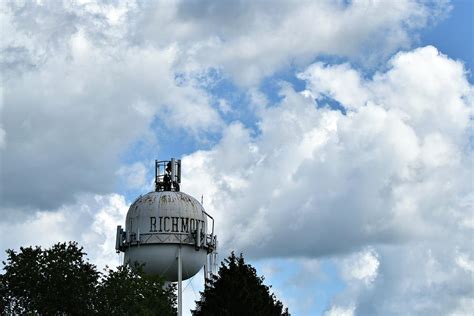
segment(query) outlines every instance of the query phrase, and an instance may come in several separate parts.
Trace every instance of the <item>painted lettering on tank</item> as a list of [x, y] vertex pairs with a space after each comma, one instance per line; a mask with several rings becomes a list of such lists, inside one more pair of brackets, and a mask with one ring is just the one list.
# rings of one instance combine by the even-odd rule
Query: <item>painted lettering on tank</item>
[[157, 232], [156, 225], [156, 217], [150, 217], [150, 232]]
[[178, 229], [179, 217], [171, 217], [172, 221], [172, 232], [178, 232]]
[[196, 231], [199, 222], [201, 225], [201, 229], [206, 232], [206, 222], [198, 219], [186, 217], [172, 217], [167, 216], [163, 217], [161, 216], [157, 218], [153, 216], [150, 219], [150, 228], [149, 232], [153, 233], [157, 232], [188, 233]]
[[166, 216], [165, 218], [164, 216], [164, 231], [166, 232], [170, 232], [170, 230], [167, 225], [167, 219], [169, 223], [170, 217]]
[[183, 218], [182, 216], [181, 221], [181, 232], [185, 232], [189, 233], [189, 228], [188, 226], [189, 222], [189, 218]]

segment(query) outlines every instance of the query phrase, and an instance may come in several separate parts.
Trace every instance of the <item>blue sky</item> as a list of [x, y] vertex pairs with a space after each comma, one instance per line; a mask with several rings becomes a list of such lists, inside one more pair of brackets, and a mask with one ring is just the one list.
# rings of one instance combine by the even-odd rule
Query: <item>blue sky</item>
[[[186, 2], [93, 1], [72, 0], [59, 4], [53, 1], [2, 2], [0, 11], [2, 86], [0, 110], [1, 215], [2, 249], [77, 239], [99, 266], [119, 264], [121, 259], [114, 252], [115, 225], [122, 225], [129, 205], [137, 196], [151, 190], [154, 159], [181, 158], [183, 162], [183, 191], [197, 197], [204, 196], [204, 208], [216, 218], [221, 260], [232, 250], [245, 256], [294, 315], [463, 315], [472, 311], [474, 261], [472, 211], [472, 134], [474, 6], [472, 1], [292, 1]], [[185, 310], [189, 310], [202, 287], [202, 275], [196, 275], [185, 289]]]
[[[433, 27], [427, 30], [422, 32], [420, 39], [420, 45], [435, 45], [440, 51], [454, 59], [459, 59], [465, 63], [467, 69], [473, 69], [473, 62], [474, 50], [472, 38], [474, 37], [474, 27], [472, 18], [474, 10], [474, 5], [472, 1], [463, 0], [453, 1], [453, 9], [448, 17]], [[472, 84], [472, 73], [468, 77]]]

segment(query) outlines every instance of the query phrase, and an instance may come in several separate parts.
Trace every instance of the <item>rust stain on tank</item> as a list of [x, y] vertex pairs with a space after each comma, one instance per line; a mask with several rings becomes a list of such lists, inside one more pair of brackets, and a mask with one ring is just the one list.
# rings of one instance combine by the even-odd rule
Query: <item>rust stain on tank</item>
[[172, 208], [183, 208], [188, 210], [194, 213], [201, 212], [203, 208], [197, 200], [190, 196], [186, 194], [179, 192], [162, 192], [161, 194], [157, 194], [153, 192], [140, 197], [134, 202], [130, 208], [132, 210], [136, 213], [139, 213], [142, 205], [147, 204], [154, 207], [152, 208], [159, 210], [161, 204], [162, 208], [169, 204]]
[[172, 196], [168, 195], [161, 195], [160, 199], [160, 203], [166, 204], [169, 203], [173, 202], [173, 200]]
[[187, 203], [194, 204], [190, 197], [185, 195], [180, 194], [179, 197], [182, 201]]

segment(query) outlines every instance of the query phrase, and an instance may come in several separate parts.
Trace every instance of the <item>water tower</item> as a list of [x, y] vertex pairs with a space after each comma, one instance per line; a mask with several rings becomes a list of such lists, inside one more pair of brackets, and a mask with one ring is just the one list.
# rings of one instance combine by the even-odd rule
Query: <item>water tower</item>
[[182, 281], [194, 276], [204, 266], [204, 277], [209, 279], [216, 262], [216, 248], [217, 240], [214, 234], [214, 220], [204, 209], [201, 203], [191, 196], [180, 191], [181, 175], [181, 160], [172, 159], [168, 161], [155, 161], [155, 190], [139, 197], [131, 205], [126, 216], [125, 231], [121, 226], [117, 226], [116, 248], [117, 252], [124, 252], [124, 264], [136, 262], [144, 265], [144, 272], [150, 274], [159, 274], [171, 282], [178, 282], [178, 315], [182, 315]]

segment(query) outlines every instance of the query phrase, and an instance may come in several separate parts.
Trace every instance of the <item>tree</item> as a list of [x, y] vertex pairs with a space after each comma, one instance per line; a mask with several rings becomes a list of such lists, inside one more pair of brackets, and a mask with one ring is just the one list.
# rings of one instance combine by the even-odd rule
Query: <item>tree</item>
[[138, 266], [121, 266], [116, 270], [106, 269], [104, 274], [99, 273], [94, 265], [86, 261], [84, 249], [73, 242], [56, 244], [49, 249], [44, 250], [40, 247], [34, 247], [21, 248], [19, 254], [12, 250], [7, 250], [7, 262], [3, 262], [5, 273], [0, 275], [0, 314], [76, 315], [176, 315], [176, 298], [173, 287], [164, 287], [164, 281], [157, 276], [146, 276]]
[[283, 304], [276, 298], [274, 294], [270, 294], [270, 288], [263, 284], [264, 278], [257, 276], [255, 268], [245, 262], [242, 254], [238, 257], [232, 252], [230, 256], [222, 263], [217, 276], [214, 276], [205, 286], [204, 292], [201, 292], [201, 300], [196, 302], [196, 310], [191, 311], [194, 316], [233, 315], [260, 315], [264, 316], [283, 315], [289, 315], [288, 310], [283, 310]]
[[175, 293], [176, 287], [173, 285], [165, 286], [162, 278], [157, 275], [148, 276], [143, 273], [141, 266], [127, 266], [121, 266], [116, 270], [108, 269], [106, 276], [103, 280], [99, 289], [98, 293], [101, 303], [98, 307], [98, 314], [103, 315], [160, 315], [165, 316], [172, 315], [176, 315], [176, 297]]
[[57, 314], [71, 314], [84, 315], [91, 314], [94, 310], [97, 283], [100, 276], [95, 266], [85, 261], [83, 249], [78, 247], [76, 243], [57, 243], [49, 249], [43, 250], [39, 247], [20, 248], [19, 254], [12, 250], [7, 250], [8, 257], [4, 269], [6, 273], [1, 277], [2, 299], [3, 309], [6, 314], [14, 314], [37, 313], [42, 315]]

